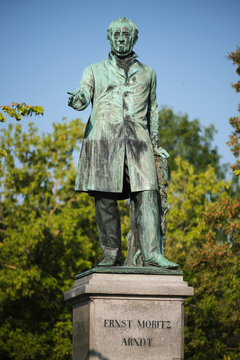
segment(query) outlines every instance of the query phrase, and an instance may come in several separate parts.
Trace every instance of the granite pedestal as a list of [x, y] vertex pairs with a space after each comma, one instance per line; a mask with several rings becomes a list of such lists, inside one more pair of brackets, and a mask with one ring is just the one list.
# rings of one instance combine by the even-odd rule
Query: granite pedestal
[[145, 268], [114, 267], [110, 268], [96, 268], [75, 276], [75, 286], [65, 293], [65, 300], [70, 301], [73, 307], [73, 360], [144, 360], [179, 360], [184, 359], [184, 304], [186, 297], [193, 295], [193, 288], [183, 281], [182, 273], [178, 270], [168, 270], [157, 268]]

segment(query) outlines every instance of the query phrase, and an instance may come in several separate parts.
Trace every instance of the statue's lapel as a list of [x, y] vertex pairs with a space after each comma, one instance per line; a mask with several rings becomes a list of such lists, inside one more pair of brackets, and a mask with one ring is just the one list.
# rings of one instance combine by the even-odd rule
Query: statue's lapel
[[134, 75], [138, 72], [139, 72], [141, 68], [138, 61], [135, 58], [129, 69], [128, 74], [128, 78], [129, 78]]
[[[109, 57], [107, 64], [110, 67], [119, 74], [125, 79], [126, 79], [126, 76], [124, 71], [123, 68], [119, 67], [117, 63], [116, 57], [111, 53], [110, 52]], [[138, 55], [134, 54], [128, 72], [128, 79], [139, 71], [140, 71], [140, 69], [139, 62], [136, 60], [137, 56]]]
[[122, 68], [118, 67], [117, 62], [115, 56], [113, 56], [110, 52], [109, 56], [109, 60], [108, 65], [115, 71], [121, 75], [124, 79], [126, 78], [124, 70]]

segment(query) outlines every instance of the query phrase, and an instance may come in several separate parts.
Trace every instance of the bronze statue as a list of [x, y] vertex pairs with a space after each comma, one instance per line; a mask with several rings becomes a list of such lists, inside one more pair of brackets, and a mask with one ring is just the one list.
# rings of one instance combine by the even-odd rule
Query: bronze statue
[[[133, 47], [138, 38], [138, 28], [132, 21], [122, 17], [112, 22], [107, 31], [107, 37], [110, 42], [111, 50], [107, 59], [89, 66], [84, 70], [80, 85], [76, 92], [70, 94], [69, 105], [77, 110], [83, 110], [92, 102], [92, 111], [86, 127], [78, 167], [75, 190], [87, 192], [95, 198], [96, 219], [99, 233], [100, 242], [104, 257], [98, 266], [114, 266], [121, 265], [122, 258], [121, 251], [121, 240], [120, 219], [116, 200], [130, 198], [131, 202], [130, 221], [133, 232], [128, 235], [130, 243], [136, 242], [133, 250], [137, 253], [127, 257], [126, 265], [153, 266], [177, 269], [178, 265], [166, 259], [163, 254], [163, 242], [164, 228], [163, 221], [161, 226], [161, 216], [164, 205], [160, 200], [160, 193], [161, 185], [158, 180], [156, 163], [154, 157], [161, 159], [158, 163], [166, 167], [166, 158], [170, 155], [158, 145], [158, 109], [156, 99], [156, 76], [153, 70], [137, 60], [137, 56], [133, 51]], [[141, 261], [134, 261], [140, 256]]]

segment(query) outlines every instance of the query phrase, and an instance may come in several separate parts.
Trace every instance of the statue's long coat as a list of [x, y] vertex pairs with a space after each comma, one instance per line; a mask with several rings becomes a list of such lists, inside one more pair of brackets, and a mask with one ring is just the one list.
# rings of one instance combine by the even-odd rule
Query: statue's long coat
[[[126, 78], [124, 70], [117, 65], [116, 58], [110, 52], [109, 59], [99, 62], [88, 67], [84, 70], [80, 85], [74, 96], [73, 107], [77, 110], [84, 110], [92, 101], [92, 112], [87, 124], [81, 151], [78, 167], [75, 190], [88, 192], [95, 191], [119, 193], [123, 192], [124, 160], [126, 155], [129, 173], [131, 192], [147, 190], [158, 190], [156, 167], [154, 159], [153, 146], [157, 139], [158, 127], [158, 110], [156, 100], [156, 75], [152, 69], [133, 58]], [[83, 106], [80, 101], [79, 90], [83, 91], [88, 102]]]

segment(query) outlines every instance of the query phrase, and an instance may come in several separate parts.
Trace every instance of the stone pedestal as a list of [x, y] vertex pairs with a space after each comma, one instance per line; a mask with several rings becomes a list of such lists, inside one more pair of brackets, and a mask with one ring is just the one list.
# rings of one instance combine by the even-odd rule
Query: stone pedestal
[[180, 360], [184, 358], [184, 311], [183, 307], [186, 297], [193, 295], [193, 289], [184, 282], [181, 271], [177, 270], [167, 270], [155, 268], [141, 268], [116, 267], [112, 268], [96, 268], [76, 276], [75, 286], [69, 291], [65, 293], [65, 300], [71, 301], [73, 308], [73, 360], [137, 360]]

